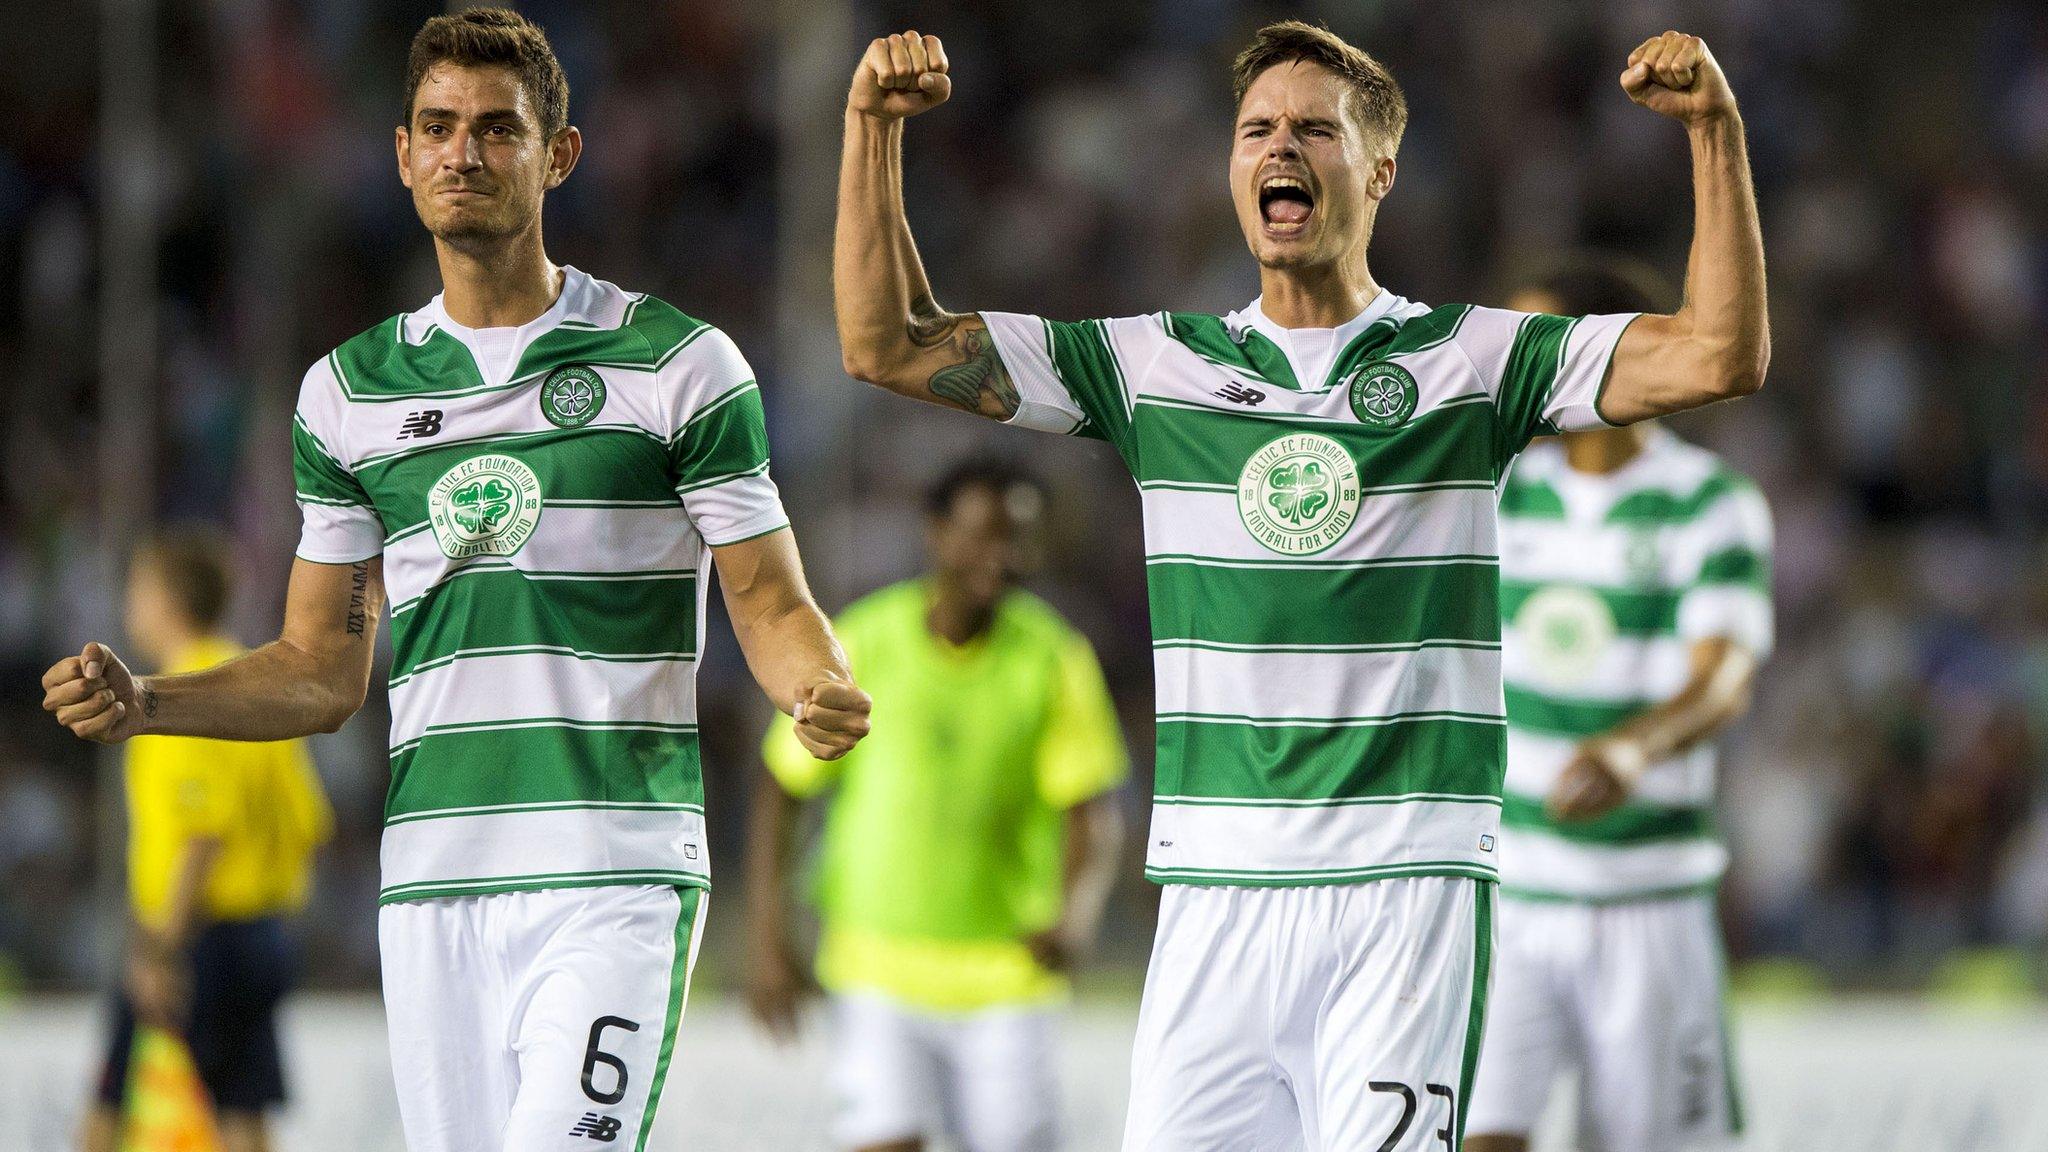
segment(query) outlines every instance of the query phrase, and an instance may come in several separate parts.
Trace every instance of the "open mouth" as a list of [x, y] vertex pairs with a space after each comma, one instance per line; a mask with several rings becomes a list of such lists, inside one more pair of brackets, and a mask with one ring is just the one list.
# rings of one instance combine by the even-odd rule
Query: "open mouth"
[[1314, 199], [1306, 184], [1300, 179], [1289, 176], [1273, 176], [1264, 181], [1259, 188], [1259, 201], [1262, 218], [1268, 230], [1275, 233], [1288, 234], [1300, 231], [1307, 223], [1314, 210]]

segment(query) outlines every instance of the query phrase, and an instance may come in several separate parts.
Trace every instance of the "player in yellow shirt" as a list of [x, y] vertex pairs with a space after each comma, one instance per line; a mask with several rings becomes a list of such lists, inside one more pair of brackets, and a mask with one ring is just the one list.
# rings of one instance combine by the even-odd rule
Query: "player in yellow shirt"
[[834, 624], [855, 671], [874, 696], [873, 734], [841, 761], [814, 760], [780, 723], [768, 735], [749, 848], [752, 907], [748, 998], [758, 1019], [777, 1035], [791, 1035], [807, 979], [790, 943], [786, 877], [801, 802], [831, 793], [811, 893], [822, 922], [816, 971], [834, 1006], [836, 1142], [864, 1152], [914, 1152], [944, 1134], [968, 1152], [1041, 1152], [1058, 1144], [1054, 1027], [1072, 957], [1092, 940], [1113, 873], [1119, 829], [1113, 793], [1128, 771], [1125, 749], [1101, 671], [1087, 641], [1043, 601], [1012, 586], [1028, 557], [1045, 499], [1039, 484], [1005, 464], [969, 461], [939, 480], [927, 498], [928, 576], [882, 589], [848, 608]]
[[[306, 901], [312, 852], [331, 833], [332, 811], [300, 742], [246, 743], [185, 737], [145, 736], [132, 740], [127, 751], [128, 865], [133, 927], [108, 1057], [84, 1133], [85, 1152], [110, 1152], [120, 1145], [122, 1100], [137, 1021], [183, 1033], [217, 1112], [225, 1152], [261, 1152], [269, 1146], [263, 1112], [285, 1098], [274, 1011], [290, 984], [293, 959], [282, 919]], [[138, 549], [128, 583], [128, 627], [144, 660], [171, 674], [207, 669], [241, 653], [217, 628], [231, 593], [230, 561], [222, 544], [203, 532], [166, 534]]]

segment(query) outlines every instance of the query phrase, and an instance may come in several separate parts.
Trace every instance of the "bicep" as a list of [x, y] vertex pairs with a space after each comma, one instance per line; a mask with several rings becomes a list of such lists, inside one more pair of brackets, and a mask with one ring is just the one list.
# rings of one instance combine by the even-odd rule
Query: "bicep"
[[332, 660], [367, 678], [374, 654], [376, 632], [383, 608], [385, 594], [381, 555], [347, 563], [322, 563], [299, 558], [294, 559], [287, 594], [282, 639], [326, 664]]
[[1695, 688], [1741, 694], [1746, 693], [1754, 681], [1759, 663], [1758, 654], [1748, 643], [1731, 636], [1712, 636], [1692, 642], [1688, 648], [1691, 681]]
[[1689, 410], [1722, 398], [1713, 388], [1709, 367], [1701, 360], [1688, 323], [1674, 315], [1643, 314], [1626, 328], [1615, 348], [1597, 403], [1599, 416], [1610, 424], [1624, 425]]
[[940, 310], [928, 295], [914, 304], [896, 362], [882, 378], [871, 381], [902, 396], [1008, 422], [1017, 416], [1021, 402], [1013, 374], [998, 351], [989, 322], [979, 313], [954, 314]]
[[720, 584], [736, 628], [749, 626], [757, 619], [791, 606], [810, 602], [810, 595], [792, 530], [785, 527], [760, 536], [711, 549]]

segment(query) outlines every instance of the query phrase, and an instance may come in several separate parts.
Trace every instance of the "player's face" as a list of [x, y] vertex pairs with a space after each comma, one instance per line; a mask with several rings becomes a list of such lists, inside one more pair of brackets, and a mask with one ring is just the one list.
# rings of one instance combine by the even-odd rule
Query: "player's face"
[[931, 520], [927, 541], [936, 570], [978, 608], [991, 608], [1006, 590], [1033, 566], [1039, 497], [1036, 491], [1024, 487], [1006, 494], [983, 487], [970, 487], [957, 493], [948, 512]]
[[411, 191], [418, 216], [434, 236], [456, 246], [486, 245], [537, 227], [544, 192], [560, 183], [574, 159], [570, 128], [550, 140], [542, 129], [534, 102], [512, 68], [500, 66], [466, 67], [443, 61], [428, 70], [414, 96], [412, 123], [397, 130], [401, 179]]
[[1279, 269], [1303, 269], [1363, 259], [1378, 202], [1392, 186], [1394, 161], [1380, 141], [1361, 126], [1353, 106], [1357, 98], [1343, 78], [1315, 64], [1299, 61], [1277, 64], [1256, 77], [1239, 106], [1230, 165], [1230, 181], [1236, 213], [1253, 254], [1263, 267]]

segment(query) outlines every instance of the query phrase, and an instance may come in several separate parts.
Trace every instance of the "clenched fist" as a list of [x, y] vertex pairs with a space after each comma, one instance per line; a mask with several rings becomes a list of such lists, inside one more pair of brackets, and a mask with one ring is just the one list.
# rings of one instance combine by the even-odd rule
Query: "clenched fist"
[[849, 110], [885, 120], [898, 120], [924, 112], [946, 101], [952, 92], [948, 61], [939, 38], [908, 31], [873, 40], [855, 71], [848, 99]]
[[853, 684], [835, 680], [825, 680], [811, 686], [793, 708], [795, 733], [800, 743], [818, 760], [835, 760], [851, 750], [870, 730], [871, 697]]
[[1631, 53], [1619, 82], [1630, 99], [1658, 113], [1690, 125], [1736, 114], [1735, 100], [1724, 74], [1702, 38], [1669, 31], [1646, 41]]
[[69, 657], [53, 665], [41, 679], [46, 693], [42, 706], [79, 738], [114, 744], [140, 732], [145, 715], [141, 687], [122, 661], [106, 646], [96, 642], [86, 644], [78, 657]]

